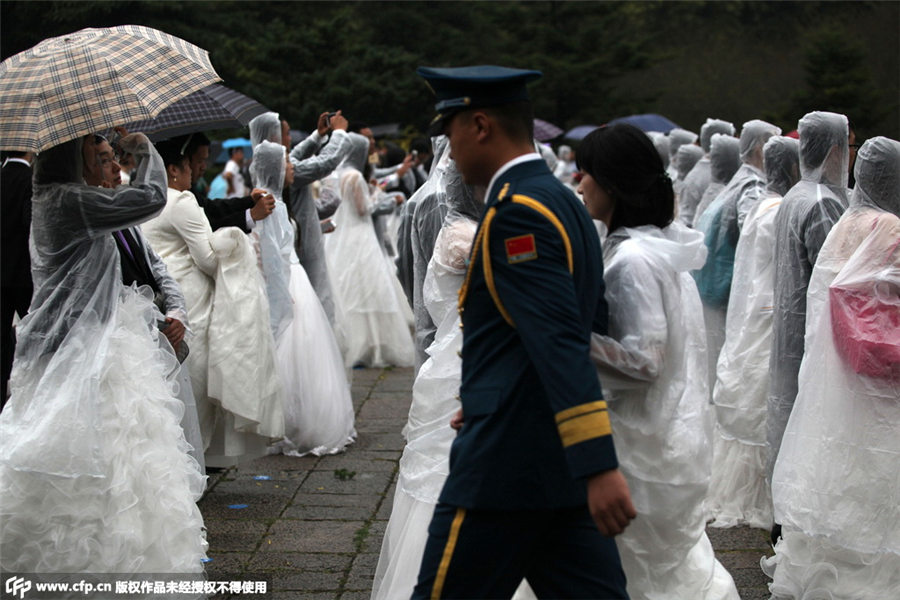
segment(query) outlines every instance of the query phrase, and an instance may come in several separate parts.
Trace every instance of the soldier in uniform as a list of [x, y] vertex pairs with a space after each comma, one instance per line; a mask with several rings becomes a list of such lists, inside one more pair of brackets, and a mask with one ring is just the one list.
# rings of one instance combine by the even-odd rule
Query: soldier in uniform
[[607, 320], [599, 239], [584, 206], [551, 172], [532, 146], [532, 112], [525, 84], [542, 76], [540, 72], [485, 66], [453, 68], [418, 68], [439, 100], [432, 133], [446, 133], [458, 168], [468, 184], [487, 187], [486, 203], [458, 300], [463, 330], [461, 399], [462, 410], [453, 425], [460, 430], [451, 450], [449, 474], [433, 517], [414, 598], [510, 598], [524, 577], [539, 597], [572, 598], [627, 598], [625, 579], [613, 538], [636, 516], [624, 477], [619, 473], [606, 406], [589, 352], [591, 331], [606, 332]]

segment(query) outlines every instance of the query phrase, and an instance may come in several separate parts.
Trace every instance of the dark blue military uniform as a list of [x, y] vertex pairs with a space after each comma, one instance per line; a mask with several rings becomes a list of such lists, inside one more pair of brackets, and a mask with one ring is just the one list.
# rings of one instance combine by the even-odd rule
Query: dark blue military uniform
[[538, 156], [502, 171], [493, 185], [475, 239], [459, 301], [463, 330], [461, 399], [465, 422], [452, 446], [449, 475], [436, 508], [414, 598], [508, 598], [525, 576], [539, 597], [626, 598], [625, 579], [614, 542], [599, 533], [586, 507], [585, 478], [617, 466], [606, 406], [589, 352], [591, 331], [606, 333], [607, 318], [602, 275], [602, 258], [597, 233], [582, 203], [553, 176]]

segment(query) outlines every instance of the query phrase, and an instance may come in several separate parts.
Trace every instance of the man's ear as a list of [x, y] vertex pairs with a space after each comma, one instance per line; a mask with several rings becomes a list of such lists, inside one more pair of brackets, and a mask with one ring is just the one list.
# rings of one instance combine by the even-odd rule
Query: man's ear
[[476, 140], [482, 142], [489, 138], [493, 131], [495, 124], [488, 114], [480, 111], [477, 111], [472, 114], [471, 119], [472, 125], [476, 131]]

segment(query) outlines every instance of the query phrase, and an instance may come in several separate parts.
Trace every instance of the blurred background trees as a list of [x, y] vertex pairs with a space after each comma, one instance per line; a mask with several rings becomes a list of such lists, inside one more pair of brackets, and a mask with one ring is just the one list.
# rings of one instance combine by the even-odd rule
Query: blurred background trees
[[371, 124], [396, 122], [422, 131], [432, 115], [433, 100], [414, 70], [419, 65], [499, 64], [544, 70], [544, 79], [531, 89], [537, 116], [567, 129], [583, 123], [601, 124], [617, 116], [643, 112], [657, 112], [696, 132], [707, 116], [741, 123], [752, 118], [766, 118], [790, 132], [802, 115], [811, 110], [835, 110], [849, 115], [862, 139], [877, 134], [900, 137], [900, 2], [221, 2], [118, 0], [99, 2], [21, 2], [5, 0], [0, 4], [0, 53], [4, 59], [47, 38], [85, 28], [131, 23], [159, 28], [206, 48], [225, 84], [256, 99], [288, 119], [295, 128], [310, 130], [321, 111], [342, 108], [347, 116]]

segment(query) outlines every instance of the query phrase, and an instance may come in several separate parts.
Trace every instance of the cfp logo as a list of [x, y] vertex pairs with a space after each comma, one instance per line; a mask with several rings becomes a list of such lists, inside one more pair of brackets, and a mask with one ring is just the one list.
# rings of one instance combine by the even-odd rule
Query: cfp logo
[[22, 577], [13, 577], [6, 580], [5, 587], [6, 593], [14, 596], [18, 595], [19, 599], [24, 598], [25, 594], [32, 588], [32, 582]]

